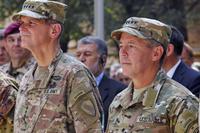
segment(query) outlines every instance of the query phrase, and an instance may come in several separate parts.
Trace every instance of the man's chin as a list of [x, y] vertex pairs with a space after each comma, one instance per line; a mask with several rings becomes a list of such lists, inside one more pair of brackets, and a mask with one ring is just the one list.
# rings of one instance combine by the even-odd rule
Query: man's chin
[[0, 65], [3, 65], [7, 63], [3, 61], [4, 62], [0, 62]]
[[13, 55], [13, 58], [18, 59], [22, 59], [26, 58], [27, 55], [24, 53], [18, 54], [20, 53], [15, 53], [15, 55]]

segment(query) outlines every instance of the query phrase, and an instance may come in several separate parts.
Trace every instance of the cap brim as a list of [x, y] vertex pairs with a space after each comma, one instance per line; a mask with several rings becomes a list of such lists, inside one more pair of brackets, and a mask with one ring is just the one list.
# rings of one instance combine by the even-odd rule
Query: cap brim
[[115, 30], [111, 33], [111, 37], [117, 40], [120, 40], [121, 34], [124, 32], [134, 36], [136, 36], [143, 39], [145, 39], [147, 38], [138, 31], [138, 30], [132, 28], [126, 27], [125, 27]]
[[46, 19], [48, 18], [42, 15], [29, 10], [23, 10], [19, 12], [14, 15], [13, 14], [12, 20], [17, 21], [19, 20], [21, 16], [25, 16], [39, 19]]

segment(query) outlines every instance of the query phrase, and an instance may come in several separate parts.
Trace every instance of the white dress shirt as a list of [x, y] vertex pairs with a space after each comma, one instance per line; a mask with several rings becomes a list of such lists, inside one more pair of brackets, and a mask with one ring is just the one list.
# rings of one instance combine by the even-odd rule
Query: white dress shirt
[[175, 71], [181, 62], [180, 58], [177, 63], [167, 72], [167, 76], [171, 78], [172, 78], [175, 72]]
[[100, 75], [95, 78], [97, 86], [99, 86], [100, 83], [103, 77], [104, 73], [103, 71]]

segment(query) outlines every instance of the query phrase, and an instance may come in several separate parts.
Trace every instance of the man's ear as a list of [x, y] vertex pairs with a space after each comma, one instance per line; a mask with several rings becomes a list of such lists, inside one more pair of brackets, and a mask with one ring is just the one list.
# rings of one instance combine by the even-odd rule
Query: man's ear
[[105, 66], [107, 60], [107, 56], [106, 55], [102, 55], [103, 65]]
[[173, 44], [168, 44], [167, 50], [166, 51], [166, 55], [167, 57], [172, 55], [174, 51], [174, 47]]
[[157, 61], [160, 60], [160, 59], [162, 56], [164, 52], [164, 50], [162, 46], [156, 46], [158, 47], [154, 47], [153, 50], [152, 55], [152, 59], [153, 61]]
[[100, 62], [99, 63], [104, 67], [106, 63], [107, 57], [105, 54], [103, 55], [101, 55], [99, 60]]
[[62, 28], [60, 24], [51, 24], [51, 28], [50, 33], [51, 38], [56, 38], [61, 34]]

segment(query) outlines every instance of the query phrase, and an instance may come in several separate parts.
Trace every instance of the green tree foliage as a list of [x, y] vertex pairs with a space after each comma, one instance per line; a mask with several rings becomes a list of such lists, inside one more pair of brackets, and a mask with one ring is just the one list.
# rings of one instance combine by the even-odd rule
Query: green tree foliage
[[[200, 20], [200, 0], [142, 0], [104, 0], [105, 26], [105, 38], [108, 39], [110, 38], [110, 34], [113, 29], [119, 28], [128, 17], [132, 16], [147, 17], [157, 19], [169, 24], [175, 25], [177, 27], [184, 33], [186, 40], [187, 38], [187, 34], [186, 25], [188, 21], [193, 22]], [[65, 24], [63, 34], [61, 39], [62, 47], [65, 51], [66, 45], [71, 38], [77, 40], [85, 35], [92, 34], [94, 29], [94, 0], [60, 0], [58, 1], [63, 2], [68, 5]], [[12, 13], [20, 10], [24, 1], [25, 0], [0, 0], [0, 21], [2, 21], [8, 16], [12, 15]]]
[[185, 39], [187, 39], [186, 21], [186, 17], [184, 5], [185, 4], [183, 0], [144, 0], [140, 1], [134, 0], [119, 0], [119, 2], [123, 4], [124, 8], [126, 9], [126, 13], [127, 17], [132, 16], [147, 17], [155, 19], [157, 19], [168, 24], [176, 26], [180, 30], [184, 33]]
[[0, 19], [1, 21], [5, 18], [11, 15], [12, 14], [14, 14], [12, 13], [16, 11], [20, 8], [21, 8], [24, 1], [25, 0], [0, 0], [0, 10], [1, 8], [0, 13]]
[[67, 44], [69, 40], [73, 39], [77, 40], [81, 37], [87, 35], [93, 28], [93, 14], [94, 16], [93, 9], [93, 0], [83, 0], [85, 1], [77, 0], [71, 0], [69, 1], [65, 0], [64, 3], [68, 5], [68, 7], [66, 11], [66, 20], [64, 26], [64, 30], [63, 35], [61, 39], [62, 47], [63, 50], [67, 49]]
[[188, 39], [187, 36], [187, 30], [186, 25], [187, 27], [188, 23], [200, 21], [200, 0], [140, 0], [142, 1], [134, 0], [118, 0], [116, 1], [122, 4], [126, 11], [127, 12], [123, 15], [127, 17], [127, 18], [131, 16], [147, 17], [157, 19], [168, 24], [176, 26], [184, 35], [186, 41]]

